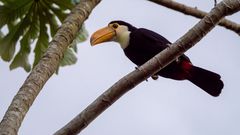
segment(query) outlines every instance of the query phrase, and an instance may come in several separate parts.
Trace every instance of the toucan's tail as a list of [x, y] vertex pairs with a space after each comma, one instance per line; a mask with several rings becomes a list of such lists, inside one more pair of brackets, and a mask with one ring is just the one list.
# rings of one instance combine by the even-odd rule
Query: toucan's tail
[[220, 95], [221, 92], [224, 85], [221, 79], [221, 76], [215, 73], [198, 67], [192, 66], [191, 67], [189, 71], [190, 73], [190, 77], [187, 79], [202, 89], [209, 94], [216, 97]]

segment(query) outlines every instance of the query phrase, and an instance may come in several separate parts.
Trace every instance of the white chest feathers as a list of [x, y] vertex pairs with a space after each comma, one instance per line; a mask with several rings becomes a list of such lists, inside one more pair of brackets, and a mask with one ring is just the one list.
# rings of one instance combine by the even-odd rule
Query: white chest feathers
[[120, 45], [122, 49], [124, 49], [129, 45], [130, 37], [130, 31], [127, 30], [129, 29], [125, 26], [119, 26], [119, 27], [116, 31], [116, 43], [117, 41]]

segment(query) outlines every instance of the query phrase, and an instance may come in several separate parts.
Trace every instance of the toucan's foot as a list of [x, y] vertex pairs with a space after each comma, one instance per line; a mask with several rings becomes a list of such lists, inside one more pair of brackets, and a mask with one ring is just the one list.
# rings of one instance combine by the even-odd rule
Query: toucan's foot
[[176, 59], [177, 64], [178, 63], [180, 63], [180, 58], [178, 56]]
[[[150, 77], [154, 80], [157, 80], [158, 79], [158, 75], [156, 74], [155, 74]], [[135, 67], [136, 71], [138, 69], [139, 71], [139, 67]], [[145, 80], [148, 82], [148, 79]]]
[[157, 80], [159, 76], [156, 74], [155, 74], [150, 77], [154, 80]]

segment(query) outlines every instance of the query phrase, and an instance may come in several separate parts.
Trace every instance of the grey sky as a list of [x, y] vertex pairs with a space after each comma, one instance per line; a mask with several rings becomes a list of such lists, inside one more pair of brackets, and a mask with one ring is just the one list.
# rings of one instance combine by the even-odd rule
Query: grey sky
[[[218, 98], [214, 98], [208, 95], [200, 89], [187, 81], [175, 81], [168, 79], [160, 78], [156, 81], [150, 80], [142, 83], [125, 95], [89, 125], [82, 133], [82, 135], [93, 135], [97, 134], [108, 135], [147, 135], [145, 134], [157, 135], [161, 134], [166, 135], [236, 135], [240, 134], [240, 105], [239, 68], [240, 66], [239, 55], [240, 47], [240, 39], [238, 35], [230, 31], [218, 26], [193, 48], [186, 53], [195, 65], [220, 73], [225, 84], [222, 94]], [[21, 135], [40, 135], [51, 134], [64, 125], [74, 117], [97, 97], [119, 79], [134, 69], [135, 65], [128, 60], [124, 55], [119, 45], [115, 43], [107, 43], [94, 47], [90, 47], [89, 40], [82, 44], [79, 44], [78, 61], [76, 65], [60, 69], [59, 75], [54, 75], [47, 83], [39, 95], [25, 118], [19, 133]], [[86, 26], [90, 34], [101, 27], [105, 26], [109, 22], [113, 20], [123, 20], [129, 22], [137, 27], [144, 27], [157, 32], [173, 42], [181, 36], [199, 20], [149, 2], [145, 0], [103, 0], [95, 9], [87, 21]], [[0, 119], [3, 116], [12, 99], [25, 79], [27, 75], [21, 68], [10, 72], [8, 66], [10, 64], [0, 61]], [[209, 11], [213, 5], [213, 0], [206, 1], [186, 0], [179, 0], [177, 1]], [[240, 12], [228, 18], [236, 22], [240, 23]]]

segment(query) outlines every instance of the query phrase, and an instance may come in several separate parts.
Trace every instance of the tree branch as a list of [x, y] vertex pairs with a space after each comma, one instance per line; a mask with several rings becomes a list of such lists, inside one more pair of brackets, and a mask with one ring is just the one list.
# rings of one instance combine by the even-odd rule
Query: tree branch
[[92, 103], [78, 115], [66, 125], [61, 129], [56, 132], [55, 135], [73, 135], [78, 133], [82, 131], [86, 127], [99, 115], [112, 104], [124, 94], [149, 77], [163, 68], [185, 52], [186, 51], [193, 46], [205, 36], [210, 30], [214, 28], [217, 23], [225, 16], [237, 12], [240, 8], [240, 0], [223, 0], [223, 2], [219, 3], [216, 7], [212, 9], [210, 13], [206, 16], [182, 37], [166, 49], [158, 54], [150, 60], [136, 70], [130, 73], [121, 79], [112, 86], [101, 95]]
[[[170, 0], [148, 0], [150, 1], [161, 5], [174, 10], [177, 11], [184, 13], [184, 14], [193, 16], [200, 19], [207, 15], [207, 13], [196, 8], [186, 6], [186, 5]], [[239, 35], [240, 35], [240, 25], [234, 22], [223, 18], [219, 23], [218, 25], [219, 25], [235, 32]]]
[[79, 4], [75, 7], [59, 29], [58, 31], [49, 44], [49, 47], [46, 52], [42, 58], [29, 75], [25, 81], [17, 94], [14, 98], [12, 102], [4, 116], [0, 124], [0, 135], [16, 135], [24, 118], [30, 107], [46, 82], [52, 75], [56, 70], [59, 65], [60, 60], [62, 59], [65, 51], [71, 42], [73, 41], [82, 25], [89, 15], [94, 7], [102, 0], [81, 0]]

